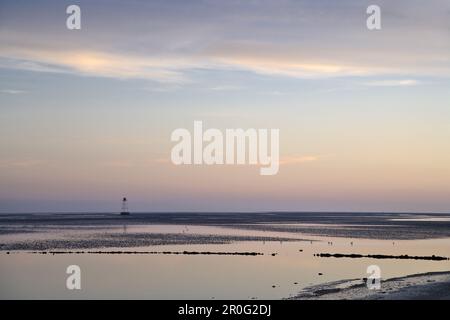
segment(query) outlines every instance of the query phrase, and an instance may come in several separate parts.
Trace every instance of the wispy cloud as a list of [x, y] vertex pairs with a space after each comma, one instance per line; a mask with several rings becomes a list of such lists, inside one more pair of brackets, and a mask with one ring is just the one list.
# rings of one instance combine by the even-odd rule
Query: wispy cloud
[[407, 86], [415, 86], [421, 84], [421, 82], [417, 80], [411, 79], [404, 79], [400, 80], [386, 80], [374, 81], [366, 82], [365, 85], [370, 86], [384, 86], [388, 87]]
[[[381, 74], [387, 74], [397, 71], [386, 68], [373, 66], [350, 64], [338, 61], [331, 62], [299, 57], [293, 57], [281, 54], [274, 57], [269, 54], [251, 53], [211, 55], [207, 52], [199, 56], [180, 55], [168, 57], [147, 55], [143, 56], [120, 53], [100, 51], [48, 51], [36, 49], [16, 50], [0, 50], [0, 67], [33, 71], [38, 72], [69, 73], [85, 76], [106, 77], [122, 79], [148, 79], [166, 83], [184, 83], [189, 81], [187, 75], [188, 71], [198, 69], [221, 70], [242, 70], [269, 76], [279, 76], [299, 78], [340, 77], [347, 76], [367, 76]], [[219, 85], [208, 89], [215, 91], [222, 91], [239, 90], [241, 87], [230, 85]], [[413, 85], [409, 80], [395, 82], [393, 81], [377, 82], [368, 85]]]
[[217, 57], [216, 63], [224, 67], [246, 70], [259, 74], [300, 78], [330, 77], [343, 76], [360, 76], [372, 74], [376, 72], [373, 68], [353, 65], [349, 65], [341, 64], [337, 62], [333, 63], [329, 63], [318, 61], [306, 61], [299, 58], [292, 58], [284, 56], [274, 58], [269, 56], [254, 54], [256, 55], [228, 56]]
[[[148, 79], [160, 82], [183, 83], [189, 79], [190, 72], [205, 69], [217, 71], [245, 71], [266, 76], [278, 76], [298, 78], [312, 78], [386, 75], [400, 77], [441, 76], [449, 77], [450, 73], [449, 57], [447, 3], [443, 1], [432, 2], [426, 10], [417, 5], [408, 5], [407, 1], [398, 1], [383, 5], [383, 15], [397, 17], [380, 33], [372, 33], [365, 28], [365, 10], [358, 1], [350, 0], [344, 1], [343, 5], [328, 8], [327, 1], [285, 0], [281, 5], [271, 1], [240, 1], [210, 2], [197, 1], [169, 4], [160, 0], [129, 7], [115, 1], [107, 8], [93, 1], [85, 5], [86, 10], [105, 13], [98, 16], [96, 28], [80, 33], [68, 33], [64, 27], [55, 28], [53, 18], [39, 20], [39, 28], [33, 29], [33, 21], [29, 21], [27, 15], [15, 16], [6, 12], [0, 33], [0, 67], [46, 72], [68, 73], [85, 76], [125, 79]], [[57, 13], [49, 9], [53, 2], [46, 5], [34, 6], [30, 4], [29, 10], [54, 17]], [[368, 84], [375, 86], [405, 86], [418, 84], [405, 81], [388, 80]], [[111, 24], [111, 17], [132, 18], [133, 24]], [[215, 86], [212, 90], [229, 90], [229, 86]], [[15, 13], [23, 12], [22, 8], [11, 6]], [[421, 39], [421, 48], [417, 50], [417, 39]]]
[[22, 90], [10, 89], [0, 89], [0, 93], [6, 94], [10, 94], [13, 95], [25, 93], [26, 92]]
[[[143, 56], [100, 51], [49, 51], [37, 49], [17, 49], [9, 49], [0, 51], [0, 66], [7, 68], [20, 69], [41, 72], [72, 73], [86, 76], [107, 77], [123, 79], [130, 79], [135, 78], [155, 80], [161, 82], [176, 83], [187, 82], [186, 71], [196, 69], [225, 70], [234, 69], [245, 70], [260, 74], [303, 78], [360, 75], [366, 75], [376, 72], [370, 68], [332, 63], [312, 62], [307, 62], [297, 58], [293, 59], [285, 56], [275, 58], [259, 54], [241, 55], [228, 54], [222, 55], [211, 55], [207, 52], [200, 56], [178, 56], [167, 57], [147, 55]], [[226, 91], [240, 89], [236, 86], [224, 85], [209, 88], [215, 91]]]
[[122, 79], [129, 79], [133, 78], [150, 79], [162, 82], [173, 82], [180, 83], [186, 80], [181, 71], [194, 66], [193, 61], [188, 61], [182, 58], [175, 58], [127, 55], [108, 52], [96, 51], [53, 51], [31, 50], [18, 50], [10, 49], [0, 52], [0, 67], [44, 72], [69, 73], [88, 76], [107, 77]]
[[231, 85], [220, 85], [216, 86], [209, 88], [209, 90], [216, 91], [233, 91], [242, 90], [243, 88], [239, 86]]

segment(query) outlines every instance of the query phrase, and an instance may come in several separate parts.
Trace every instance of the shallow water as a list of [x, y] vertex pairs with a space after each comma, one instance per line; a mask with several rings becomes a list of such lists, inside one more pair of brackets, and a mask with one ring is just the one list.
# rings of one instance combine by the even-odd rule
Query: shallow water
[[[134, 255], [78, 254], [56, 255], [32, 254], [27, 250], [8, 253], [0, 251], [0, 299], [48, 299], [52, 298], [77, 299], [109, 298], [140, 299], [278, 299], [296, 295], [302, 288], [325, 282], [346, 279], [367, 277], [366, 268], [374, 264], [380, 266], [382, 279], [424, 272], [450, 270], [450, 261], [382, 260], [371, 259], [327, 258], [314, 257], [315, 253], [349, 253], [398, 255], [402, 254], [426, 256], [435, 255], [450, 257], [450, 238], [421, 240], [387, 240], [322, 237], [293, 232], [282, 232], [242, 229], [236, 229], [232, 227], [171, 225], [156, 225], [78, 226], [74, 225], [57, 228], [51, 225], [41, 225], [32, 233], [4, 234], [0, 236], [0, 243], [66, 238], [88, 238], [102, 234], [118, 234], [128, 236], [145, 234], [190, 235], [194, 237], [203, 235], [232, 236], [277, 237], [290, 238], [292, 241], [241, 241], [219, 244], [193, 244], [155, 245], [135, 247], [121, 247], [116, 250], [143, 251], [175, 251], [260, 252], [265, 255], [257, 256], [174, 255]], [[82, 290], [66, 290], [66, 267], [73, 264], [80, 265]], [[103, 248], [109, 252], [115, 248]]]

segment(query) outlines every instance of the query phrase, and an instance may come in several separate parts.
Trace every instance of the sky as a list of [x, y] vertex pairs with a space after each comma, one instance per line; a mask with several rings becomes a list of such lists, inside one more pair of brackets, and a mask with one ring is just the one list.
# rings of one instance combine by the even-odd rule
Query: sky
[[[263, 0], [121, 1], [8, 1], [0, 0], [0, 213], [27, 212], [114, 212], [120, 210], [121, 197], [128, 196], [130, 211], [361, 211], [450, 212], [450, 2], [446, 0], [419, 1], [415, 0], [385, 1], [344, 0], [340, 1]], [[193, 120], [201, 120], [207, 128], [279, 128], [281, 168], [276, 176], [261, 176], [255, 165], [175, 166], [170, 162], [171, 132], [178, 128], [193, 129]], [[81, 7], [81, 30], [69, 30], [66, 26], [66, 7], [75, 3]], [[381, 7], [381, 30], [368, 30], [366, 9], [371, 3]]]

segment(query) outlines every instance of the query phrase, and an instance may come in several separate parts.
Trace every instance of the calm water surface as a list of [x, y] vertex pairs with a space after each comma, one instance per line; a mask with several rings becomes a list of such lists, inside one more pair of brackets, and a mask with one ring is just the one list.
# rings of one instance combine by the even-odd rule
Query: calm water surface
[[[262, 256], [170, 255], [101, 255], [97, 254], [43, 255], [24, 252], [0, 252], [0, 299], [49, 299], [53, 298], [70, 299], [249, 299], [278, 299], [288, 297], [311, 285], [337, 280], [367, 277], [366, 268], [374, 263], [381, 268], [382, 278], [387, 278], [425, 272], [450, 270], [450, 261], [383, 260], [367, 259], [343, 259], [314, 257], [315, 253], [325, 252], [336, 253], [435, 255], [450, 257], [450, 239], [412, 240], [379, 240], [321, 237], [295, 233], [246, 230], [223, 227], [168, 225], [137, 226], [77, 228], [62, 231], [52, 230], [42, 233], [1, 235], [0, 241], [4, 243], [21, 239], [57, 238], [63, 233], [76, 233], [80, 236], [101, 232], [131, 233], [136, 232], [235, 235], [278, 236], [296, 238], [300, 241], [247, 241], [228, 244], [164, 245], [133, 248], [120, 248], [116, 250], [157, 251], [191, 251], [262, 252]], [[73, 264], [80, 265], [82, 274], [82, 290], [66, 290], [66, 267]], [[306, 238], [316, 241], [301, 241]], [[105, 248], [108, 252], [114, 248]]]

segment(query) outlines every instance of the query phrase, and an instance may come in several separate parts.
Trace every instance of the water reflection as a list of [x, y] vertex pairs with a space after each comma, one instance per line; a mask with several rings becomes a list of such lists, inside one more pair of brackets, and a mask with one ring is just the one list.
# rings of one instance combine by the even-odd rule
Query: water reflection
[[[1, 236], [1, 241], [7, 240], [55, 238], [74, 234], [85, 236], [102, 232], [129, 234], [153, 233], [207, 235], [285, 236], [294, 237], [299, 241], [249, 241], [220, 244], [190, 244], [119, 248], [103, 248], [108, 250], [157, 251], [190, 251], [263, 252], [262, 256], [142, 255], [35, 255], [24, 252], [7, 254], [0, 251], [0, 298], [5, 299], [15, 298], [36, 299], [59, 298], [89, 299], [93, 298], [156, 299], [249, 299], [276, 299], [288, 297], [297, 293], [303, 288], [324, 282], [366, 277], [367, 265], [376, 264], [381, 268], [382, 278], [387, 278], [425, 272], [450, 270], [450, 261], [377, 260], [368, 258], [356, 259], [315, 258], [314, 254], [322, 252], [351, 254], [430, 255], [450, 256], [450, 239], [410, 240], [379, 240], [313, 236], [296, 233], [226, 228], [207, 226], [161, 225], [124, 225], [120, 227], [96, 228], [73, 228], [69, 230], [40, 232], [23, 235]], [[67, 291], [65, 285], [66, 267], [71, 264], [80, 265], [82, 272], [82, 291]]]

